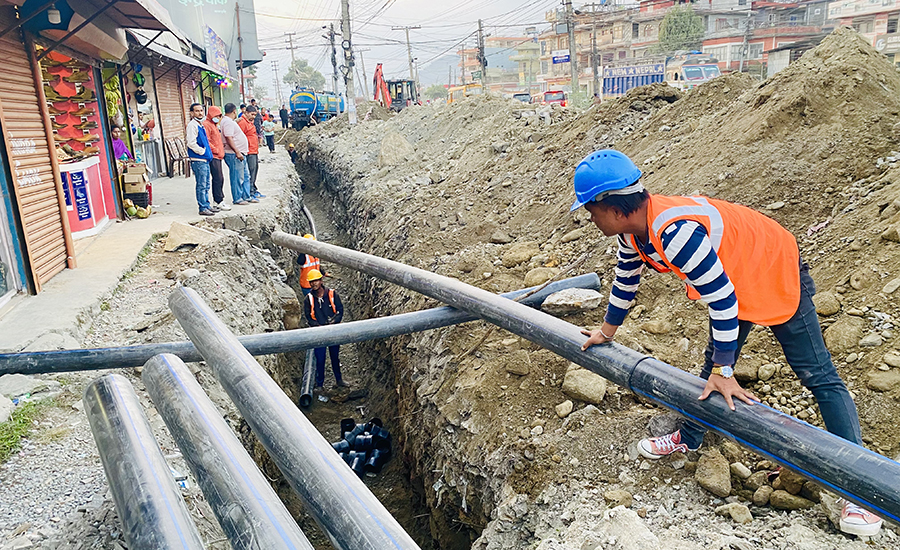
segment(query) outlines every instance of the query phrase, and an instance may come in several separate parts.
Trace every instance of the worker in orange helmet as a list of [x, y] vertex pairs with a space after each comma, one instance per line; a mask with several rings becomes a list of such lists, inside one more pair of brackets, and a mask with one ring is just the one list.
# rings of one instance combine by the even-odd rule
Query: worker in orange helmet
[[[323, 283], [323, 274], [317, 269], [311, 269], [306, 276], [312, 290], [304, 298], [304, 314], [310, 327], [334, 325], [341, 322], [344, 312], [342, 303], [336, 291], [325, 287]], [[328, 346], [331, 365], [337, 387], [346, 387], [347, 385], [342, 379], [339, 356], [339, 345]], [[325, 347], [314, 349], [316, 364], [315, 388], [324, 387]]]
[[[736, 382], [733, 367], [753, 326], [767, 326], [781, 345], [787, 361], [802, 383], [815, 395], [827, 431], [862, 446], [861, 432], [856, 407], [826, 348], [812, 298], [816, 290], [807, 264], [801, 260], [795, 237], [774, 220], [744, 206], [700, 196], [685, 197], [650, 194], [640, 182], [642, 172], [624, 153], [608, 149], [592, 152], [576, 168], [574, 179], [576, 199], [571, 210], [583, 207], [590, 213], [590, 220], [604, 235], [618, 237], [618, 260], [604, 323], [598, 330], [582, 331], [588, 338], [582, 349], [612, 341], [635, 299], [644, 266], [661, 273], [672, 272], [686, 283], [688, 298], [705, 302], [709, 312], [709, 335], [701, 377], [708, 381], [699, 399], [705, 400], [714, 392], [720, 393], [733, 411], [735, 398], [751, 405], [760, 400]], [[700, 448], [706, 429], [689, 419], [674, 433], [640, 440], [637, 449], [648, 460]], [[879, 532], [883, 519], [849, 501], [844, 501], [840, 524], [841, 531], [859, 536], [873, 536]]]

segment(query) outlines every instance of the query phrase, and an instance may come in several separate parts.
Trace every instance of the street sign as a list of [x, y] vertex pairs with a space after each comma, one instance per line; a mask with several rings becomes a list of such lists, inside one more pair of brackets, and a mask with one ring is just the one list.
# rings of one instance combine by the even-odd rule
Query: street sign
[[553, 64], [568, 63], [570, 62], [570, 51], [567, 49], [563, 50], [551, 51], [552, 61]]
[[481, 71], [472, 71], [471, 75], [473, 80], [481, 80]]

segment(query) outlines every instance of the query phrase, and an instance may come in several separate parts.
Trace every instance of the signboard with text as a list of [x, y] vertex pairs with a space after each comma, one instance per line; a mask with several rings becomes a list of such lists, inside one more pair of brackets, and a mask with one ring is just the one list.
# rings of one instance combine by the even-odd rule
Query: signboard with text
[[207, 64], [211, 66], [220, 76], [225, 77], [230, 76], [227, 50], [225, 43], [217, 34], [214, 30], [207, 26], [204, 26], [204, 35], [207, 58]]
[[884, 34], [876, 36], [874, 42], [874, 46], [876, 50], [883, 54], [889, 55], [890, 54], [900, 53], [900, 34]]
[[70, 172], [69, 176], [72, 186], [72, 190], [74, 197], [74, 201], [78, 219], [82, 221], [92, 217], [87, 188], [87, 183], [84, 172]]
[[665, 73], [665, 64], [661, 63], [657, 64], [652, 64], [636, 66], [618, 67], [609, 67], [605, 68], [603, 73], [605, 78], [620, 77], [643, 76], [654, 75], [661, 75]]
[[553, 64], [568, 63], [570, 62], [570, 51], [567, 49], [563, 50], [559, 50], [551, 51], [552, 61]]

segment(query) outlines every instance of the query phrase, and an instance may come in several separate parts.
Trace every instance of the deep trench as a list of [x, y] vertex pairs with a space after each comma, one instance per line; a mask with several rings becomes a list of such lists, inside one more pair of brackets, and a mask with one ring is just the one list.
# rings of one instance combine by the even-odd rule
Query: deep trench
[[[342, 375], [352, 386], [345, 390], [335, 388], [329, 359], [326, 367], [325, 392], [328, 402], [314, 398], [311, 406], [301, 410], [329, 442], [340, 440], [340, 419], [353, 418], [359, 423], [378, 416], [393, 436], [393, 456], [381, 473], [363, 478], [365, 484], [423, 550], [468, 550], [480, 533], [486, 520], [475, 522], [460, 521], [461, 512], [448, 498], [439, 508], [431, 505], [425, 480], [434, 477], [424, 470], [430, 465], [420, 464], [413, 446], [428, 448], [428, 442], [415, 440], [425, 432], [405, 433], [403, 429], [413, 424], [407, 421], [418, 413], [414, 388], [409, 387], [410, 381], [401, 380], [404, 358], [395, 358], [393, 349], [403, 349], [409, 338], [400, 336], [391, 340], [377, 340], [341, 346]], [[321, 240], [342, 246], [354, 247], [352, 219], [347, 213], [349, 208], [339, 200], [328, 184], [329, 174], [311, 166], [301, 164], [296, 167], [304, 185], [297, 184], [291, 206], [304, 203], [312, 213]], [[323, 265], [324, 270], [333, 276], [326, 279], [326, 285], [339, 291], [345, 306], [344, 322], [379, 316], [377, 305], [379, 294], [371, 279], [338, 265]], [[317, 549], [333, 548], [327, 536], [322, 532], [266, 453], [245, 426], [244, 441], [253, 448], [253, 454], [304, 532]], [[304, 352], [280, 355], [276, 363], [274, 375], [289, 395], [300, 396]], [[288, 216], [295, 227], [286, 228], [302, 234], [310, 230], [304, 216]], [[297, 254], [282, 254], [280, 260], [291, 274]], [[303, 299], [294, 270], [289, 280], [299, 299]], [[481, 511], [469, 509], [467, 517]]]

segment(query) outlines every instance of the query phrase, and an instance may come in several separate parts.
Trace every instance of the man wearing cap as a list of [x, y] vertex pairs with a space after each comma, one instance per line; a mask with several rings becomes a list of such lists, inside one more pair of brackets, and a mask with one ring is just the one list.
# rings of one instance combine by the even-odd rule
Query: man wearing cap
[[[343, 307], [337, 292], [322, 285], [323, 274], [317, 269], [311, 269], [308, 274], [308, 280], [312, 290], [304, 297], [304, 314], [310, 327], [334, 325], [341, 322], [343, 315]], [[337, 387], [346, 387], [347, 385], [342, 379], [339, 356], [339, 345], [327, 347], [335, 380]], [[320, 388], [324, 387], [325, 347], [314, 349], [316, 364], [315, 388]]]
[[[574, 182], [576, 197], [572, 210], [585, 206], [597, 228], [607, 236], [618, 236], [618, 260], [604, 323], [595, 331], [582, 331], [588, 338], [582, 349], [612, 341], [635, 299], [644, 265], [658, 272], [672, 272], [686, 283], [688, 297], [708, 304], [710, 333], [701, 377], [708, 381], [699, 399], [704, 400], [713, 392], [721, 393], [732, 410], [734, 397], [750, 405], [760, 400], [740, 386], [733, 377], [733, 366], [754, 324], [768, 327], [781, 345], [787, 361], [802, 382], [815, 396], [827, 430], [845, 439], [862, 446], [858, 416], [854, 402], [834, 366], [824, 342], [812, 298], [816, 290], [807, 265], [801, 261], [795, 237], [775, 221], [747, 207], [710, 198], [651, 195], [639, 181], [642, 173], [626, 155], [614, 150], [599, 150], [587, 156], [576, 168]], [[655, 460], [671, 453], [699, 449], [706, 429], [688, 420], [680, 430], [665, 436], [640, 440], [638, 447], [644, 457]], [[870, 537], [881, 529], [882, 519], [849, 501], [844, 503], [840, 525], [843, 532]]]

